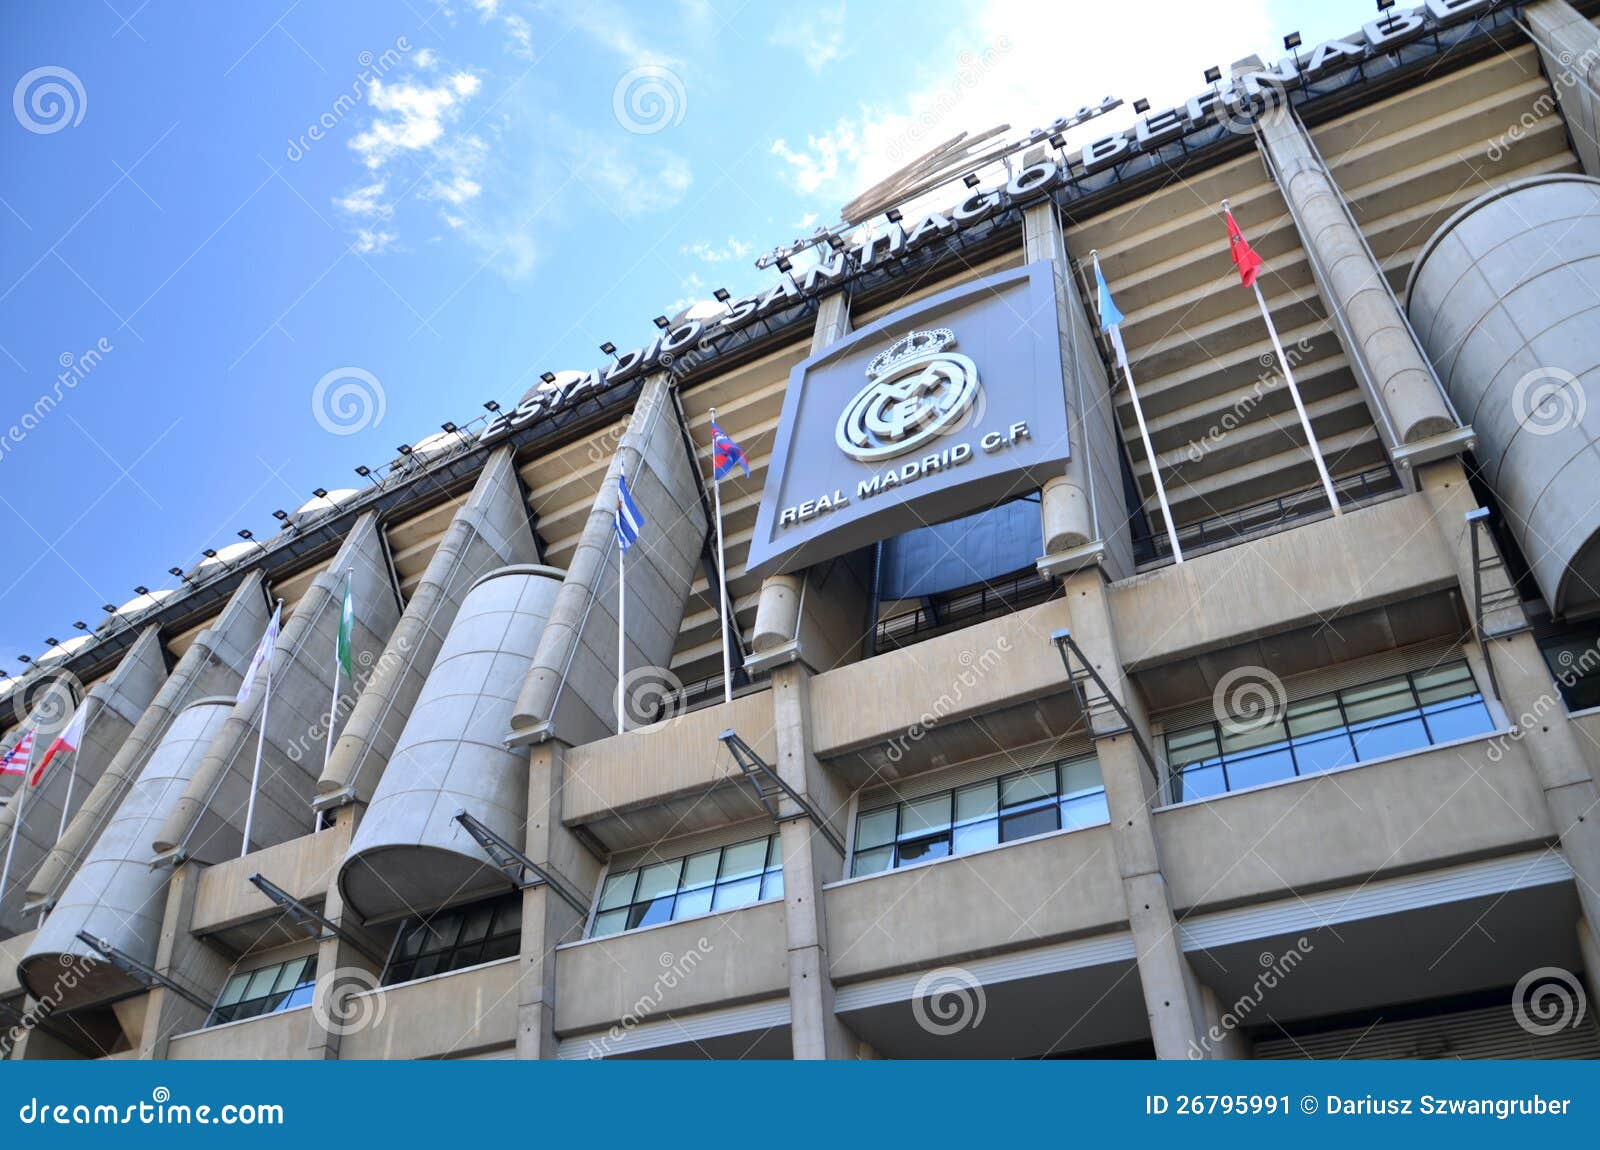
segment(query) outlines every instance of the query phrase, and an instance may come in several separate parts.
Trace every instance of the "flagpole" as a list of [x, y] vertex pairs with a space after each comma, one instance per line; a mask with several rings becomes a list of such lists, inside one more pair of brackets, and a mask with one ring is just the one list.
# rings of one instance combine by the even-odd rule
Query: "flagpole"
[[[249, 854], [254, 815], [257, 797], [265, 734], [270, 700], [272, 677], [272, 652], [266, 655], [266, 671], [263, 701], [258, 730], [258, 739], [251, 779], [240, 858]], [[275, 607], [273, 619], [277, 618], [282, 606], [281, 598]]]
[[[729, 627], [729, 616], [731, 605], [728, 600], [726, 580], [724, 538], [720, 499], [720, 480], [717, 475], [715, 445], [713, 455], [714, 514], [716, 527], [718, 587], [719, 598], [718, 604], [721, 627], [722, 658], [724, 674], [724, 704], [732, 704], [731, 682], [731, 661]], [[711, 407], [710, 416], [712, 424], [716, 424], [716, 411]]]
[[[1112, 323], [1108, 329], [1117, 358], [1127, 384], [1143, 446], [1150, 464], [1154, 487], [1165, 523], [1171, 550], [1176, 564], [1184, 563], [1184, 559], [1160, 471], [1159, 463], [1150, 438], [1120, 330], [1120, 323]], [[1098, 283], [1103, 280], [1097, 251], [1090, 252]]]
[[334, 738], [334, 726], [339, 704], [340, 675], [341, 671], [340, 649], [342, 636], [345, 598], [349, 595], [349, 587], [352, 571], [347, 568], [345, 582], [345, 595], [341, 596], [339, 610], [339, 621], [336, 626], [333, 686], [325, 748], [324, 773], [331, 756]]
[[[625, 549], [619, 537], [618, 542], [618, 609], [617, 614], [618, 636], [618, 660], [616, 698], [616, 727], [618, 736], [623, 734], [625, 729], [624, 687], [626, 630], [625, 625]], [[621, 515], [620, 485], [617, 515]], [[622, 472], [619, 471], [619, 483]]]
[[[76, 779], [77, 755], [82, 745], [86, 742], [88, 726], [88, 714], [86, 710], [84, 729], [78, 734], [79, 746], [71, 748], [70, 752], [72, 759], [67, 787], [63, 800], [57, 840], [64, 836]], [[87, 709], [90, 700], [86, 697], [81, 705]]]
[[32, 768], [37, 745], [37, 730], [35, 736], [29, 747], [28, 759], [23, 773], [20, 778], [14, 801], [16, 809], [10, 833], [3, 867], [0, 867], [0, 901], [2, 901], [8, 884], [16, 844], [26, 802]]

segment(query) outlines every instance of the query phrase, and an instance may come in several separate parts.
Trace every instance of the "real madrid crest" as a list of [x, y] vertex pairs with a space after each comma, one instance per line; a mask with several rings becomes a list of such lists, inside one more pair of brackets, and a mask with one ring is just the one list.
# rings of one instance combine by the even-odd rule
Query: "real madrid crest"
[[979, 393], [978, 371], [971, 358], [951, 351], [957, 340], [949, 328], [910, 332], [873, 358], [865, 371], [871, 382], [848, 403], [837, 424], [836, 441], [841, 450], [853, 458], [869, 463], [892, 458], [925, 445], [953, 428], [972, 407]]

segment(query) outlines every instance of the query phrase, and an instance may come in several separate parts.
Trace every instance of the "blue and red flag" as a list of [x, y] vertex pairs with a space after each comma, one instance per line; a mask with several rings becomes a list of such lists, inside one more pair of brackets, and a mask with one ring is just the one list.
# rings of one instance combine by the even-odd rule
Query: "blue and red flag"
[[723, 432], [714, 420], [711, 425], [713, 436], [712, 444], [714, 479], [718, 481], [725, 477], [736, 467], [742, 469], [746, 478], [751, 475], [743, 450]]

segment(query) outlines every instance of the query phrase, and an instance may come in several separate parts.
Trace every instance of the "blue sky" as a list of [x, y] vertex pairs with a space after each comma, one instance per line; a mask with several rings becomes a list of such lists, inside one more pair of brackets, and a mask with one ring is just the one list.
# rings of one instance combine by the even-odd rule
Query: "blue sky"
[[[1044, 2], [775, 4], [710, 0], [544, 5], [527, 0], [181, 3], [168, 0], [7, 1], [0, 16], [0, 76], [13, 94], [12, 114], [0, 120], [0, 523], [10, 561], [0, 579], [0, 674], [134, 593], [177, 583], [166, 571], [234, 540], [239, 527], [270, 535], [273, 508], [296, 508], [315, 488], [353, 485], [355, 464], [379, 465], [447, 420], [467, 422], [487, 399], [514, 402], [544, 371], [597, 365], [602, 340], [629, 347], [650, 338], [650, 317], [726, 286], [737, 294], [767, 281], [751, 262], [759, 251], [837, 216], [841, 204], [916, 154], [960, 130], [1039, 125], [1108, 94], [1173, 103], [1195, 92], [1204, 68], [1255, 51], [1272, 56], [1285, 30], [1300, 29], [1307, 43], [1348, 31], [1372, 15], [1369, 3], [1124, 3], [1093, 7]], [[313, 409], [318, 382], [352, 368], [376, 381], [383, 400], [350, 430]], [[3, 433], [48, 395], [47, 411], [20, 438]]]

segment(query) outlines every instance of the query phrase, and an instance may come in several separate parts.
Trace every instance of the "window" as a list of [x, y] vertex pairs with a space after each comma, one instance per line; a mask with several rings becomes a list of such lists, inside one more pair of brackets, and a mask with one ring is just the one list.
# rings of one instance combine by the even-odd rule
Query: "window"
[[1168, 733], [1166, 743], [1174, 801], [1204, 798], [1252, 786], [1308, 775], [1487, 732], [1494, 724], [1464, 660], [1290, 703], [1274, 722], [1244, 731], [1213, 722]]
[[519, 953], [522, 903], [522, 892], [513, 892], [494, 898], [441, 911], [425, 917], [408, 919], [402, 926], [382, 981], [384, 985], [397, 984], [513, 956]]
[[207, 1022], [207, 1027], [287, 1010], [311, 1004], [316, 972], [316, 954], [288, 960], [231, 976], [225, 985]]
[[1569, 629], [1564, 633], [1539, 640], [1540, 647], [1549, 669], [1556, 682], [1568, 711], [1572, 712], [1600, 707], [1600, 630], [1591, 625]]
[[1109, 821], [1098, 761], [1090, 756], [1040, 766], [865, 812], [858, 816], [851, 874], [857, 877], [1006, 843], [1061, 829], [1080, 829]]
[[602, 937], [651, 925], [744, 906], [759, 901], [783, 897], [782, 856], [778, 834], [767, 836], [666, 861], [648, 863], [604, 879], [591, 937]]

